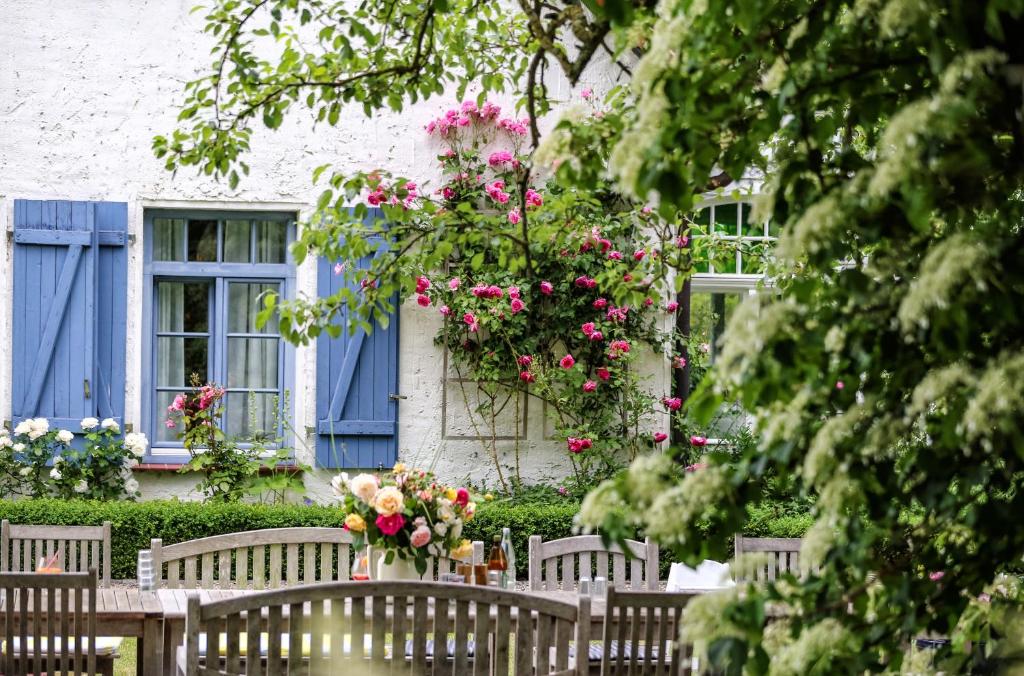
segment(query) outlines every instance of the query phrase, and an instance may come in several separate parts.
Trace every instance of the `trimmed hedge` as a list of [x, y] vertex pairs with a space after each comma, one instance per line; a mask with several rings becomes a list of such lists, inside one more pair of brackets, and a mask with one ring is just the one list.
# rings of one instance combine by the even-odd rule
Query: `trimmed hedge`
[[[340, 509], [331, 506], [224, 504], [170, 501], [120, 502], [66, 501], [50, 499], [32, 499], [13, 501], [0, 500], [0, 517], [17, 524], [98, 525], [108, 519], [112, 524], [112, 576], [116, 579], [134, 579], [137, 551], [148, 548], [152, 538], [159, 537], [168, 544], [220, 534], [267, 528], [307, 526], [341, 527], [342, 523]], [[548, 540], [572, 535], [573, 519], [578, 510], [577, 503], [554, 504], [494, 502], [481, 504], [473, 520], [465, 525], [464, 537], [488, 543], [504, 527], [511, 527], [519, 576], [525, 579], [528, 536], [537, 534]], [[809, 515], [782, 508], [753, 510], [745, 534], [752, 536], [797, 537], [804, 535], [811, 522]]]

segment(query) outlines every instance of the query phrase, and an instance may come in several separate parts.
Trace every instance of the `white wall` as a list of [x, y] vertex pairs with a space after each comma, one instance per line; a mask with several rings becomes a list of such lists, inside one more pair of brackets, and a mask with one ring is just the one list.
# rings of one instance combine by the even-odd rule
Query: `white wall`
[[[427, 142], [422, 125], [449, 101], [437, 99], [396, 114], [381, 114], [368, 121], [358, 110], [345, 110], [338, 126], [314, 128], [310, 117], [298, 111], [276, 133], [257, 128], [252, 141], [251, 173], [235, 191], [186, 169], [172, 176], [151, 153], [151, 138], [172, 131], [184, 83], [204, 72], [211, 59], [208, 40], [202, 35], [202, 12], [189, 13], [196, 0], [64, 0], [60, 2], [0, 1], [0, 226], [9, 233], [15, 198], [127, 201], [129, 205], [129, 317], [126, 422], [140, 423], [141, 379], [142, 217], [145, 207], [182, 205], [190, 207], [307, 210], [318, 194], [309, 181], [314, 168], [328, 162], [349, 170], [381, 167], [417, 177], [436, 175], [436, 149]], [[466, 425], [450, 390], [445, 406], [444, 359], [431, 340], [437, 328], [437, 314], [406, 305], [400, 314], [400, 391], [409, 398], [400, 405], [400, 458], [418, 465], [434, 467], [444, 478], [493, 480], [492, 464], [478, 441], [444, 438], [462, 435]], [[567, 470], [562, 446], [544, 439], [541, 410], [531, 401], [526, 439], [519, 443], [525, 477], [534, 480], [556, 476]], [[11, 268], [9, 235], [0, 238], [0, 416], [10, 418]], [[315, 423], [315, 354], [313, 348], [298, 349], [293, 400], [300, 430]], [[187, 496], [194, 478], [148, 474], [141, 477], [146, 496]], [[315, 293], [315, 262], [309, 261], [296, 272], [299, 292]], [[308, 480], [314, 499], [327, 493], [326, 472]], [[572, 94], [555, 82], [554, 92], [567, 98]], [[657, 387], [663, 386], [667, 375], [659, 369]]]

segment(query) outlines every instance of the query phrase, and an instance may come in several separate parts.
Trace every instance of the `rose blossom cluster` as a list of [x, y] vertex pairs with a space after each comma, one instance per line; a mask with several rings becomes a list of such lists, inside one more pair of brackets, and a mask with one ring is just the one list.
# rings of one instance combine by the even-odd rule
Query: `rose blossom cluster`
[[469, 127], [474, 123], [491, 122], [497, 119], [500, 115], [501, 111], [500, 107], [488, 101], [479, 106], [473, 101], [466, 100], [459, 107], [447, 110], [444, 114], [437, 118], [428, 122], [425, 126], [427, 134], [445, 136], [454, 129]]
[[213, 384], [208, 383], [189, 394], [179, 393], [167, 408], [168, 417], [165, 421], [165, 426], [169, 429], [174, 429], [176, 425], [174, 415], [191, 418], [201, 411], [212, 409], [225, 394], [224, 389]]

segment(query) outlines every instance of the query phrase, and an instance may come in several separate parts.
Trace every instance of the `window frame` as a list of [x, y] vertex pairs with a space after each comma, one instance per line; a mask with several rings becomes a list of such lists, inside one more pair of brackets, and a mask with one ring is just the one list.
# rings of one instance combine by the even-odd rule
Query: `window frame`
[[[293, 211], [251, 210], [146, 208], [143, 213], [143, 290], [141, 384], [141, 423], [150, 441], [143, 463], [185, 463], [191, 458], [180, 441], [157, 441], [158, 426], [165, 420], [155, 412], [157, 390], [156, 379], [157, 340], [154, 316], [157, 298], [157, 282], [209, 280], [212, 305], [208, 321], [209, 347], [209, 378], [227, 377], [228, 307], [226, 302], [229, 284], [233, 282], [264, 283], [274, 282], [279, 284], [282, 298], [294, 298], [296, 286], [296, 267], [288, 246], [295, 241], [297, 214]], [[154, 221], [158, 218], [218, 220], [218, 258], [222, 258], [223, 220], [273, 220], [285, 223], [285, 263], [243, 263], [153, 261]], [[295, 347], [279, 336], [278, 392], [283, 396], [286, 391], [294, 391]], [[250, 227], [250, 261], [255, 245], [252, 241], [256, 228]], [[185, 249], [187, 258], [188, 243], [186, 231]], [[285, 443], [293, 446], [293, 440], [286, 438]]]

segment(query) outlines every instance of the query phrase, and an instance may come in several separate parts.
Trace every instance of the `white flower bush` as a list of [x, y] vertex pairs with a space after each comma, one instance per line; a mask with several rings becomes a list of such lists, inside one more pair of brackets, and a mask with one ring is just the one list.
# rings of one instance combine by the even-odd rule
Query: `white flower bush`
[[4, 495], [19, 495], [35, 497], [52, 496], [64, 499], [81, 498], [105, 500], [134, 499], [139, 496], [139, 485], [132, 471], [148, 449], [148, 439], [142, 433], [127, 433], [122, 440], [120, 426], [112, 417], [100, 421], [92, 416], [80, 420], [81, 435], [77, 435], [80, 443], [76, 444], [76, 435], [72, 430], [61, 429], [51, 430], [49, 420], [40, 417], [19, 421], [12, 432], [0, 427], [0, 488]]

